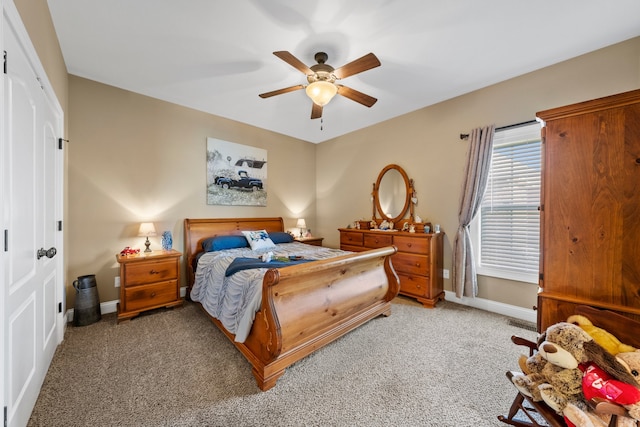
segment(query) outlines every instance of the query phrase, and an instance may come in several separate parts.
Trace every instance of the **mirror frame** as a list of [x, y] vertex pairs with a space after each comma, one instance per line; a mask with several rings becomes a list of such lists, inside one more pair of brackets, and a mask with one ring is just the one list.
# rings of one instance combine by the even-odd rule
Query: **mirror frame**
[[[375, 220], [377, 213], [378, 213], [382, 219], [395, 223], [401, 220], [405, 215], [409, 209], [410, 216], [409, 220], [413, 223], [413, 205], [410, 200], [413, 196], [413, 180], [410, 180], [403, 168], [395, 164], [389, 164], [383, 168], [378, 177], [373, 189], [372, 195], [373, 197], [373, 217]], [[380, 203], [379, 191], [381, 182], [385, 175], [390, 170], [395, 170], [400, 173], [404, 181], [406, 195], [404, 205], [398, 216], [394, 217], [388, 217], [383, 210]]]

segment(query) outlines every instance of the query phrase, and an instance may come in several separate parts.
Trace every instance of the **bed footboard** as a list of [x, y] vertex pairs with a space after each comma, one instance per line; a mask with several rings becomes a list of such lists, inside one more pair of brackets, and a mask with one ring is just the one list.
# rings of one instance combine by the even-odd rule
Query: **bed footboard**
[[396, 247], [388, 247], [280, 269], [270, 269], [264, 277], [261, 309], [257, 314], [250, 334], [244, 343], [235, 343], [252, 365], [255, 378], [260, 389], [267, 390], [274, 386], [277, 380], [288, 366], [377, 316], [390, 314], [391, 301], [399, 292], [399, 282], [389, 257], [396, 252]]

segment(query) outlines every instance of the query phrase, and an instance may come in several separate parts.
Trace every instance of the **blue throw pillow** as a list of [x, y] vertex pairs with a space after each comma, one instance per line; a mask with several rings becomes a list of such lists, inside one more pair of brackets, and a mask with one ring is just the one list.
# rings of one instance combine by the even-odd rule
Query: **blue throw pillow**
[[284, 243], [289, 243], [293, 241], [294, 239], [292, 235], [286, 232], [272, 232], [268, 233], [269, 237], [275, 244]]
[[248, 247], [249, 245], [246, 238], [242, 235], [229, 235], [227, 236], [217, 236], [203, 240], [202, 247], [205, 252], [210, 252], [238, 248]]

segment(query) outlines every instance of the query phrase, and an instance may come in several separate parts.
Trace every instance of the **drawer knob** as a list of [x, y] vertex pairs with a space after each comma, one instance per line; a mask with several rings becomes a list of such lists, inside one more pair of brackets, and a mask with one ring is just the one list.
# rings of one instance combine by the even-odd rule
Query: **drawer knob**
[[151, 293], [150, 296], [152, 298], [156, 296], [156, 292], [155, 291]]
[[160, 272], [156, 271], [153, 269], [150, 271], [150, 274], [160, 274]]
[[420, 267], [420, 263], [418, 261], [416, 264], [416, 267]]
[[408, 242], [407, 247], [412, 247], [412, 245], [413, 244], [409, 243]]

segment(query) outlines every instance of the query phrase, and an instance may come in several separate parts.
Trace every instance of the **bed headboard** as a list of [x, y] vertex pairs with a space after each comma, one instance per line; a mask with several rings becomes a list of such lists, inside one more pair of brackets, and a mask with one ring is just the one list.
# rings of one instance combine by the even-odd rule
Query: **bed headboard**
[[204, 239], [220, 235], [240, 235], [241, 231], [252, 230], [260, 230], [264, 229], [268, 232], [285, 231], [282, 217], [273, 217], [269, 218], [228, 218], [192, 219], [188, 218], [184, 220], [184, 240], [186, 263], [188, 292], [194, 281], [193, 261], [198, 253], [203, 251], [201, 244]]

